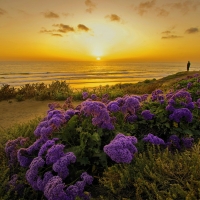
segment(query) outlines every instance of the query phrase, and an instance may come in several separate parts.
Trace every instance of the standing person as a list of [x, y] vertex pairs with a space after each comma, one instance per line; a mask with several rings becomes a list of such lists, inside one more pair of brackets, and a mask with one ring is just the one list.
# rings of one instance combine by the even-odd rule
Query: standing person
[[187, 66], [187, 71], [189, 71], [190, 65], [190, 61], [188, 61]]

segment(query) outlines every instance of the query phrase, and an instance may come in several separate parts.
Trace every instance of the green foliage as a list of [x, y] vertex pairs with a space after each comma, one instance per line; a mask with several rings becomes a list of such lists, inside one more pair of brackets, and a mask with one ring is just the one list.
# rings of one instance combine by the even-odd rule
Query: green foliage
[[16, 100], [19, 102], [24, 100], [24, 95], [18, 94], [16, 96]]
[[16, 91], [14, 87], [10, 87], [10, 85], [9, 85], [5, 84], [7, 85], [2, 85], [0, 89], [0, 100], [7, 100], [14, 97], [16, 93]]
[[67, 147], [66, 152], [72, 152], [76, 155], [77, 161], [73, 166], [75, 173], [79, 169], [85, 170], [89, 171], [92, 175], [101, 174], [104, 168], [107, 167], [107, 159], [108, 159], [106, 155], [103, 151], [103, 147], [107, 144], [114, 138], [115, 134], [114, 132], [98, 128], [91, 124], [91, 117], [85, 118], [81, 118], [75, 115], [70, 119], [66, 125], [62, 127], [59, 131], [55, 133], [55, 136], [60, 138], [60, 139], [64, 145], [65, 143]]
[[200, 143], [196, 144], [191, 151], [187, 151], [180, 153], [176, 153], [172, 154], [168, 149], [162, 151], [158, 148], [154, 146], [148, 147], [147, 151], [138, 154], [132, 162], [131, 164], [116, 164], [109, 168], [104, 172], [103, 176], [100, 181], [101, 184], [108, 189], [108, 195], [115, 197], [116, 196], [120, 199], [136, 199], [140, 200], [145, 199], [159, 200], [166, 199], [180, 200], [187, 199], [200, 199], [200, 173], [199, 169], [200, 163], [199, 157], [200, 151]]

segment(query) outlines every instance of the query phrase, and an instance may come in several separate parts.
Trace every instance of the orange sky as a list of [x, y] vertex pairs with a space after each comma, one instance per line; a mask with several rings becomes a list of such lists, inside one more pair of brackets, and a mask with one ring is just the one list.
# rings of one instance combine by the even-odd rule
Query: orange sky
[[199, 19], [200, 13], [200, 0], [115, 0], [15, 0], [0, 0], [0, 60], [88, 60], [92, 61], [99, 57], [103, 60], [121, 60], [144, 61], [185, 61], [189, 60], [196, 61], [200, 61], [200, 23]]

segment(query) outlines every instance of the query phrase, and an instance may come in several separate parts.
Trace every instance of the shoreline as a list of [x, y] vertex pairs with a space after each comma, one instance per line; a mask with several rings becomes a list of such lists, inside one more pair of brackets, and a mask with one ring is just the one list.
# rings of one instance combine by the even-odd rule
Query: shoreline
[[[6, 129], [13, 126], [17, 124], [26, 123], [38, 117], [45, 117], [48, 110], [48, 104], [54, 102], [59, 103], [62, 105], [64, 104], [65, 100], [62, 101], [48, 100], [39, 101], [34, 99], [26, 99], [23, 101], [16, 101], [16, 99], [6, 100], [4, 100], [0, 101], [0, 114], [1, 112], [0, 119], [0, 129]], [[174, 74], [167, 76], [157, 80], [159, 82], [157, 83], [162, 82], [162, 84], [168, 86], [173, 83], [177, 81], [177, 79], [181, 79], [195, 74], [200, 74], [200, 71], [188, 71], [190, 72], [182, 71], [184, 72], [179, 72], [174, 78]], [[80, 102], [75, 101], [71, 103], [75, 106], [77, 106]]]

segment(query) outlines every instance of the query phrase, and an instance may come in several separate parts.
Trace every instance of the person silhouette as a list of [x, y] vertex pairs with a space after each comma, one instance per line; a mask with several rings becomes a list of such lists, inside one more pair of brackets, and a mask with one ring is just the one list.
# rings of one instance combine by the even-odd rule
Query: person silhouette
[[190, 61], [188, 61], [187, 66], [187, 71], [189, 71], [190, 65]]

